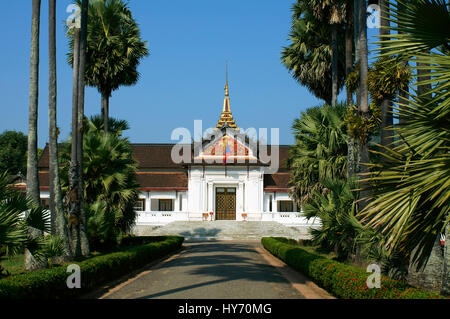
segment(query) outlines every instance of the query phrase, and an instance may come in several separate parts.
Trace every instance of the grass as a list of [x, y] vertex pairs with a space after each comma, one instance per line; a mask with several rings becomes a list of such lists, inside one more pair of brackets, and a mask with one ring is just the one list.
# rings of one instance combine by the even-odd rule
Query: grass
[[0, 257], [0, 265], [7, 271], [12, 275], [16, 275], [19, 274], [24, 273], [24, 255], [22, 254], [21, 254], [9, 257], [4, 256]]

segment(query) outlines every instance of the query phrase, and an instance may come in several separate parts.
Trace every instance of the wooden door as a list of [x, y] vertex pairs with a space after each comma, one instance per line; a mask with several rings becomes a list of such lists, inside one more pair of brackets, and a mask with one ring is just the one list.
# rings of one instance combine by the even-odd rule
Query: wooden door
[[236, 188], [216, 188], [216, 220], [236, 220]]

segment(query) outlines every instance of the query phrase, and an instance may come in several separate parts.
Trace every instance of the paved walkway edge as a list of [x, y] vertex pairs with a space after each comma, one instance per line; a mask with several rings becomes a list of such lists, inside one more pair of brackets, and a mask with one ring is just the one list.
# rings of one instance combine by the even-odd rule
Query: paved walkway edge
[[281, 260], [274, 256], [268, 251], [264, 248], [259, 248], [254, 248], [267, 262], [278, 270], [291, 284], [294, 288], [302, 294], [305, 298], [310, 299], [337, 299], [331, 295], [325, 290], [317, 285], [304, 275], [298, 272], [291, 268]]

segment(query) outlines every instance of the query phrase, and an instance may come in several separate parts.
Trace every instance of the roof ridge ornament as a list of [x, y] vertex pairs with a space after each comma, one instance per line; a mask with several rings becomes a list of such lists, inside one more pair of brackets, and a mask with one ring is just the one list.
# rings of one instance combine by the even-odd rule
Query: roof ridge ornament
[[232, 128], [236, 130], [239, 130], [232, 115], [231, 111], [229, 94], [228, 75], [228, 60], [226, 63], [226, 74], [225, 95], [223, 107], [223, 110], [220, 117], [217, 125], [216, 128], [220, 129], [226, 127]]

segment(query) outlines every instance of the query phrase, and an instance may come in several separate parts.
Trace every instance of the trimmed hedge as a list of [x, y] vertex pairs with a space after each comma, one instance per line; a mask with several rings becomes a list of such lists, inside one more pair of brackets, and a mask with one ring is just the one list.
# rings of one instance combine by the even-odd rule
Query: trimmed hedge
[[333, 295], [339, 298], [352, 299], [447, 299], [437, 293], [422, 291], [406, 284], [389, 278], [385, 276], [381, 276], [381, 289], [368, 289], [366, 282], [369, 275], [364, 269], [348, 265], [314, 254], [310, 253], [296, 245], [289, 244], [287, 239], [264, 237], [262, 241], [263, 246], [274, 255], [296, 270], [310, 277], [313, 281]]
[[121, 246], [130, 246], [145, 245], [149, 243], [161, 241], [165, 240], [166, 236], [138, 236], [130, 235], [123, 238], [122, 238], [121, 242]]
[[66, 282], [69, 274], [66, 266], [61, 266], [13, 276], [0, 280], [0, 299], [62, 299], [73, 298], [84, 294], [103, 284], [116, 279], [152, 261], [162, 257], [180, 248], [184, 240], [183, 237], [168, 236], [163, 238], [163, 241], [149, 243], [144, 245], [127, 248], [126, 250], [115, 252], [100, 256], [91, 258], [81, 262], [72, 262], [79, 265], [81, 270], [81, 289], [68, 289]]

